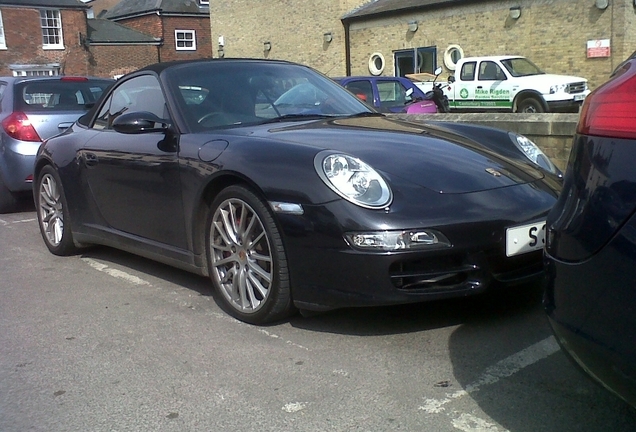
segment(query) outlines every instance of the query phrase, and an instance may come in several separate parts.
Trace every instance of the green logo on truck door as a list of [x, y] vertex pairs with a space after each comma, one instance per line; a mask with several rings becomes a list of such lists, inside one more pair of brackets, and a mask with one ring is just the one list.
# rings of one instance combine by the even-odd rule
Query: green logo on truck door
[[460, 97], [464, 99], [468, 98], [469, 93], [467, 89], [466, 88], [462, 88], [460, 91]]

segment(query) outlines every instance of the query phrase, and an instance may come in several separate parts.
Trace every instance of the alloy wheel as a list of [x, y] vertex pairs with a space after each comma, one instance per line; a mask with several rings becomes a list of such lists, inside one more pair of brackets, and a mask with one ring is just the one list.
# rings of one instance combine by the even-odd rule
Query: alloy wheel
[[238, 198], [230, 198], [222, 202], [216, 209], [211, 222], [209, 242], [210, 246], [211, 272], [223, 295], [230, 305], [238, 311], [244, 314], [256, 313], [264, 306], [271, 293], [273, 281], [273, 261], [270, 240], [262, 222], [258, 215], [248, 203]]
[[40, 223], [47, 242], [52, 246], [56, 247], [61, 243], [64, 232], [64, 222], [62, 201], [57, 182], [53, 176], [48, 173], [42, 176], [39, 187], [39, 200]]

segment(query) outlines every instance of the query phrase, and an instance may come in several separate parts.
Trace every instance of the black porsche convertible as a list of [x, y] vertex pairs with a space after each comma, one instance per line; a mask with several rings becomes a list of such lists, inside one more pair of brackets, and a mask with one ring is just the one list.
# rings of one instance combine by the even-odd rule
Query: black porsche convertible
[[40, 147], [35, 164], [34, 196], [43, 240], [53, 255], [70, 255], [89, 245], [108, 245], [210, 277], [218, 303], [231, 315], [248, 323], [262, 324], [287, 317], [297, 310], [321, 311], [335, 308], [408, 303], [474, 294], [495, 286], [507, 287], [543, 279], [544, 221], [561, 188], [561, 173], [533, 143], [522, 135], [474, 125], [431, 122], [425, 125], [396, 120], [376, 112], [333, 81], [310, 68], [290, 62], [248, 59], [218, 59], [155, 64], [121, 78], [84, 117], [62, 134], [47, 141]]

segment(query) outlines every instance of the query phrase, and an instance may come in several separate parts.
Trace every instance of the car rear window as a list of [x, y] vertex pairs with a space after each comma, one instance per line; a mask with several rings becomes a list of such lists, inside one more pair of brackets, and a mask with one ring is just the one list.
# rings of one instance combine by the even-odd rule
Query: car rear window
[[37, 80], [37, 81], [21, 83], [16, 89], [15, 98], [16, 110], [24, 112], [47, 111], [59, 111], [72, 110], [85, 111], [97, 101], [103, 92], [112, 82], [105, 80], [70, 81], [56, 80], [47, 80], [43, 81]]

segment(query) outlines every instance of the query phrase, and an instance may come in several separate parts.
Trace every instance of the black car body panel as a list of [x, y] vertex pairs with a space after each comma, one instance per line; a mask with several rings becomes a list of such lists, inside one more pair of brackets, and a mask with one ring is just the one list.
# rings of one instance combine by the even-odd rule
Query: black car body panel
[[[272, 213], [287, 255], [293, 301], [299, 308], [319, 310], [350, 306], [402, 303], [478, 293], [492, 285], [509, 285], [543, 278], [541, 250], [506, 258], [506, 228], [543, 221], [555, 201], [561, 184], [557, 175], [540, 168], [515, 149], [507, 132], [475, 127], [454, 132], [451, 124], [421, 125], [390, 119], [371, 111], [335, 83], [326, 84], [325, 91], [341, 92], [347, 103], [366, 115], [334, 115], [320, 119], [280, 119], [251, 124], [234, 123], [201, 131], [188, 117], [187, 109], [175, 99], [174, 73], [188, 67], [189, 63], [151, 67], [122, 80], [147, 75], [159, 78], [167, 100], [165, 130], [128, 134], [96, 128], [99, 106], [61, 136], [51, 139], [39, 151], [36, 172], [49, 163], [59, 172], [70, 210], [72, 235], [77, 243], [110, 245], [207, 276], [209, 270], [205, 242], [205, 216], [214, 197], [231, 184], [242, 184], [269, 203], [282, 202], [302, 205], [303, 214]], [[386, 207], [375, 209], [355, 205], [326, 186], [314, 167], [316, 155], [325, 150], [353, 155], [375, 168], [390, 185], [394, 197]], [[449, 239], [451, 246], [405, 251], [368, 251], [354, 247], [344, 234], [371, 231], [414, 230], [422, 228], [437, 229]], [[198, 103], [199, 86], [180, 84], [179, 91], [187, 90], [190, 104]], [[239, 66], [268, 65], [299, 68], [286, 62], [236, 61]], [[194, 67], [213, 67], [233, 62], [193, 62]], [[497, 151], [507, 142], [508, 154]]]
[[636, 64], [633, 60], [624, 67], [626, 75], [616, 77], [592, 93], [586, 100], [564, 178], [563, 191], [547, 219], [547, 227], [545, 257], [548, 279], [544, 302], [548, 317], [555, 334], [563, 349], [585, 373], [632, 405], [636, 406], [636, 173], [633, 166], [636, 155], [636, 139], [633, 110], [628, 110], [622, 102], [630, 100], [633, 107], [636, 79]]

